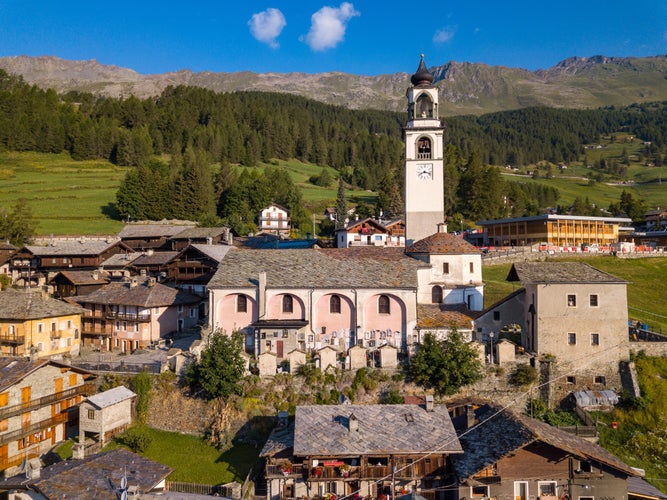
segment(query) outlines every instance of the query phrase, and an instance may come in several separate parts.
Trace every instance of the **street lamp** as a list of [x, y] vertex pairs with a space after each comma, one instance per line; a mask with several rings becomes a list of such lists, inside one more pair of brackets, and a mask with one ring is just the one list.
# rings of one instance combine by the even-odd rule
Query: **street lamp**
[[494, 364], [494, 355], [493, 346], [494, 332], [490, 332], [489, 334], [490, 340], [490, 356], [491, 364]]

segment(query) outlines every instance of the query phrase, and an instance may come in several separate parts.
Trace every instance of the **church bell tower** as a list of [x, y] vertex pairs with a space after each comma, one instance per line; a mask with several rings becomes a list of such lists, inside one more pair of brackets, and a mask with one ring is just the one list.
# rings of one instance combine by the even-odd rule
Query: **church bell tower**
[[444, 128], [439, 118], [438, 105], [438, 88], [432, 85], [434, 77], [426, 68], [423, 53], [417, 71], [411, 78], [412, 86], [407, 89], [408, 109], [408, 120], [404, 129], [405, 143], [405, 202], [406, 246], [437, 232], [439, 224], [445, 221], [444, 206], [443, 140]]

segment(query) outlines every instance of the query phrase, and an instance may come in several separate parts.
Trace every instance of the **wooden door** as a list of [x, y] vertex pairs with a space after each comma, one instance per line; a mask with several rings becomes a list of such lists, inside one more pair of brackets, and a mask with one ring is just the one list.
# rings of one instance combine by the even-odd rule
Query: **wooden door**
[[276, 343], [276, 352], [277, 358], [282, 358], [283, 356], [283, 346], [284, 342], [282, 340], [278, 340]]

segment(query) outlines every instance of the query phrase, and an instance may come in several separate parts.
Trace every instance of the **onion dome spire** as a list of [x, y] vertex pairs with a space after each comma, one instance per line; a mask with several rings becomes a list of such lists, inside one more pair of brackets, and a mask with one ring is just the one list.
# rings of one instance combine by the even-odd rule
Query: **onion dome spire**
[[427, 69], [424, 60], [424, 54], [421, 54], [421, 58], [419, 66], [416, 72], [411, 77], [411, 83], [415, 86], [431, 85], [433, 83], [434, 77]]

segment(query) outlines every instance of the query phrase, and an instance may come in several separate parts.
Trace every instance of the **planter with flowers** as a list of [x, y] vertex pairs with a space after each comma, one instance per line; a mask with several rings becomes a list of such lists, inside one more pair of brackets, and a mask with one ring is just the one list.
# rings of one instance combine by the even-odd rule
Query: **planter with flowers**
[[350, 472], [350, 465], [345, 463], [342, 463], [338, 468], [341, 477], [346, 478], [349, 476]]
[[322, 476], [323, 472], [323, 468], [318, 466], [319, 467], [314, 467], [312, 470], [312, 474], [313, 476], [318, 478]]
[[280, 465], [280, 469], [283, 475], [286, 476], [290, 475], [293, 471], [293, 467], [291, 463], [287, 462]]

